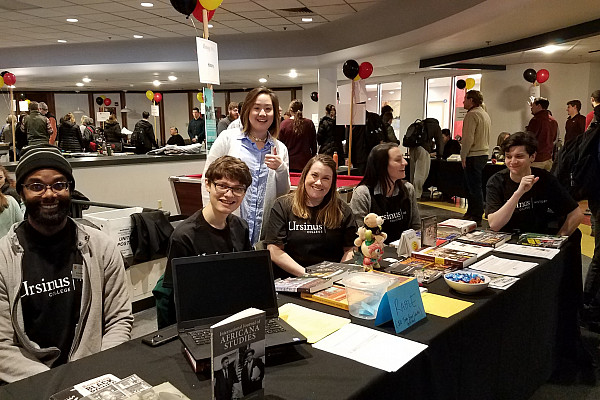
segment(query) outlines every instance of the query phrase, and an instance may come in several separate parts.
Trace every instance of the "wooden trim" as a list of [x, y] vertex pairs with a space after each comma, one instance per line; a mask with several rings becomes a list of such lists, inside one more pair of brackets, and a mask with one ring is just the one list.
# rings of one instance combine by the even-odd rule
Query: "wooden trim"
[[95, 108], [95, 102], [94, 93], [92, 92], [88, 92], [88, 111], [89, 111], [88, 115], [92, 118], [94, 119], [94, 126], [96, 122], [96, 117], [94, 112]]
[[[122, 91], [120, 93], [120, 101], [121, 109], [126, 108], [126, 93]], [[121, 117], [122, 127], [127, 127], [128, 122], [127, 118], [127, 114], [129, 113], [125, 113], [121, 112]]]
[[165, 109], [164, 104], [165, 98], [164, 100], [164, 96], [161, 101], [158, 103], [159, 107], [159, 122], [161, 131], [160, 134], [160, 140], [161, 144], [159, 145], [163, 146], [166, 144], [165, 131], [165, 119], [164, 115]]
[[188, 92], [188, 120], [190, 120], [193, 118], [192, 115], [192, 109], [194, 106], [194, 96], [197, 91], [195, 92]]

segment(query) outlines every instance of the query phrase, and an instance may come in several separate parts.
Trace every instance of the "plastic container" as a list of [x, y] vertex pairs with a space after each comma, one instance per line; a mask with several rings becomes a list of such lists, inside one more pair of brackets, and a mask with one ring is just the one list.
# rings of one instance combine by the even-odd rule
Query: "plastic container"
[[377, 311], [382, 298], [386, 292], [390, 282], [389, 278], [374, 273], [364, 272], [359, 272], [350, 275], [342, 281], [345, 286], [350, 314], [355, 317], [365, 319], [375, 319], [377, 315]]

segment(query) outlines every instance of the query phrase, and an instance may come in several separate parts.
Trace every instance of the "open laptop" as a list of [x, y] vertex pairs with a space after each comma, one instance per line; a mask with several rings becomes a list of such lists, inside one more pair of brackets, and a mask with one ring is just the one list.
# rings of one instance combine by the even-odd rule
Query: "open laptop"
[[[266, 347], [270, 348], [306, 342], [306, 338], [284, 321], [278, 318], [278, 309], [269, 250], [261, 250], [179, 258], [172, 259], [174, 294], [179, 338], [195, 360], [209, 359], [211, 355], [210, 336], [209, 330], [210, 326], [240, 311], [253, 307], [264, 310], [267, 318], [266, 339]], [[277, 323], [280, 327], [268, 328]]]

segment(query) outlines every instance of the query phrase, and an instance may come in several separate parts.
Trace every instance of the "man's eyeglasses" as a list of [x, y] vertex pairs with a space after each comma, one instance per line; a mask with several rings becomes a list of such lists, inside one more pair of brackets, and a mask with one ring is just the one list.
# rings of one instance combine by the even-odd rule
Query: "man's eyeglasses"
[[217, 194], [221, 194], [219, 195], [225, 194], [229, 189], [236, 196], [242, 196], [244, 195], [246, 191], [246, 187], [242, 186], [237, 186], [233, 187], [219, 183], [214, 183], [214, 185], [216, 189]]
[[56, 182], [50, 185], [45, 184], [37, 182], [26, 184], [22, 185], [30, 191], [37, 194], [41, 194], [45, 192], [49, 188], [55, 193], [59, 193], [69, 188], [70, 182]]

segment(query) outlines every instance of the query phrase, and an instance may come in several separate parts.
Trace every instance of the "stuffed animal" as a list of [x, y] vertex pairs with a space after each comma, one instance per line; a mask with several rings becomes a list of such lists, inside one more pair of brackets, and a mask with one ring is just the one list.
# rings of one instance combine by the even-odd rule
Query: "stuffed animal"
[[383, 246], [383, 242], [387, 239], [387, 234], [381, 231], [381, 226], [384, 222], [383, 218], [374, 213], [369, 213], [363, 218], [364, 223], [364, 227], [359, 227], [357, 232], [358, 236], [353, 243], [359, 248], [365, 240], [367, 235], [367, 231], [369, 231], [373, 238], [369, 238], [368, 240], [374, 240], [379, 243]]
[[354, 243], [358, 248], [359, 253], [357, 263], [362, 262], [366, 270], [370, 270], [379, 268], [379, 261], [381, 260], [383, 253], [384, 242], [387, 237], [385, 233], [380, 230], [384, 219], [373, 213], [369, 213], [364, 218], [364, 226], [360, 227], [357, 232], [358, 236], [355, 240]]
[[383, 245], [375, 241], [368, 245], [368, 241], [364, 241], [360, 248], [362, 253], [364, 257], [363, 261], [363, 265], [367, 271], [374, 269], [380, 269], [379, 261], [381, 261], [383, 253]]

